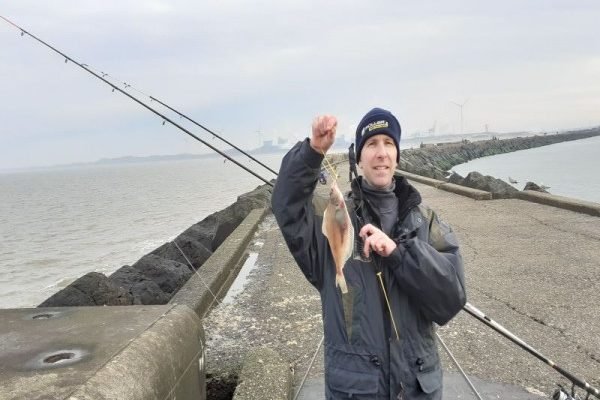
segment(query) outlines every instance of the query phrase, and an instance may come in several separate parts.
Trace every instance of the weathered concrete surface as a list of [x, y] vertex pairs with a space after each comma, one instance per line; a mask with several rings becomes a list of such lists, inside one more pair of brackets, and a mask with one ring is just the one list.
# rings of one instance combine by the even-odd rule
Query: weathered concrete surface
[[188, 307], [160, 306], [130, 307], [88, 307], [0, 310], [0, 398], [8, 400], [27, 399], [96, 399], [163, 399], [175, 396], [179, 399], [204, 399], [204, 375], [200, 375], [198, 362], [203, 359], [203, 330], [199, 319]]
[[[558, 364], [596, 386], [600, 386], [600, 325], [597, 295], [600, 285], [597, 278], [600, 255], [600, 218], [515, 199], [478, 201], [414, 182], [425, 201], [453, 226], [460, 240], [466, 268], [469, 301]], [[294, 367], [294, 384], [299, 383], [322, 335], [320, 300], [317, 291], [309, 285], [289, 253], [272, 215], [268, 215], [262, 223], [249, 247], [250, 251], [259, 251], [255, 269], [250, 275], [244, 290], [232, 303], [218, 305], [204, 320], [207, 336], [207, 370], [215, 374], [240, 373], [248, 349], [267, 345]], [[553, 370], [465, 313], [461, 313], [452, 321], [438, 331], [468, 374], [491, 384], [515, 385], [528, 391], [520, 399], [553, 392], [556, 382], [568, 383]], [[323, 358], [321, 349], [309, 374], [309, 379], [317, 379], [323, 375]], [[446, 370], [456, 370], [440, 349]], [[337, 169], [340, 176], [348, 176], [343, 164]], [[324, 196], [329, 187], [319, 185], [318, 189]], [[503, 393], [497, 393], [496, 398], [503, 398]], [[341, 187], [348, 185], [340, 179]]]
[[[312, 356], [322, 333], [320, 302], [317, 292], [306, 280], [295, 264], [282, 238], [273, 215], [269, 213], [261, 223], [247, 250], [258, 254], [254, 268], [249, 274], [243, 291], [230, 302], [218, 304], [203, 320], [207, 341], [207, 373], [214, 376], [240, 375], [248, 353], [260, 347], [267, 347], [276, 352], [297, 371], [293, 377], [297, 384], [299, 370]], [[264, 382], [259, 375], [259, 380]]]
[[[600, 310], [597, 295], [600, 285], [598, 278], [598, 261], [600, 257], [600, 218], [515, 199], [478, 202], [415, 183], [425, 199], [455, 229], [460, 241], [465, 262], [469, 302], [563, 367], [596, 386], [600, 386], [600, 322], [597, 317]], [[469, 373], [488, 380], [509, 383], [550, 393], [556, 382], [567, 383], [556, 372], [465, 313], [461, 314], [441, 330], [440, 334]]]
[[287, 400], [291, 394], [292, 373], [289, 363], [284, 360], [279, 354], [268, 348], [264, 347], [249, 352], [244, 363], [243, 369], [239, 378], [239, 382], [234, 395], [234, 400]]

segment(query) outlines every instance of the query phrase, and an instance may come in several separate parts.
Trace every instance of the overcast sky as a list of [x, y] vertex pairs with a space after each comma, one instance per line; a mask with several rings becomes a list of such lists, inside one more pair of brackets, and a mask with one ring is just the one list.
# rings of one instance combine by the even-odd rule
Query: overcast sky
[[[295, 141], [309, 135], [311, 119], [318, 113], [331, 113], [339, 117], [339, 134], [352, 138], [356, 124], [367, 110], [376, 106], [390, 109], [399, 119], [406, 137], [435, 127], [437, 133], [460, 133], [460, 111], [452, 102], [464, 103], [464, 132], [494, 131], [499, 132], [559, 130], [600, 125], [600, 43], [597, 26], [600, 13], [599, 1], [506, 0], [501, 2], [466, 1], [310, 1], [266, 0], [262, 1], [56, 0], [49, 2], [23, 0], [2, 2], [1, 14], [76, 60], [108, 74], [116, 84], [124, 82], [175, 107], [244, 148], [258, 147], [260, 140], [282, 137]], [[80, 162], [127, 155], [202, 153], [208, 150], [162, 120], [86, 73], [0, 19], [0, 169]], [[149, 98], [128, 88], [130, 93], [149, 103]]]

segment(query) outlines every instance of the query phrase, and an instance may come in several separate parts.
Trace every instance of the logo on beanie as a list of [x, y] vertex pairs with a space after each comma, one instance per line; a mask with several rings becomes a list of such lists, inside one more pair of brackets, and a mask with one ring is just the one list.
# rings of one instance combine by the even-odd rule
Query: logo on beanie
[[390, 126], [389, 125], [388, 121], [384, 120], [380, 120], [378, 121], [372, 122], [365, 126], [362, 130], [362, 135], [364, 135], [367, 131], [370, 132], [374, 131], [374, 130], [383, 128], [387, 128]]

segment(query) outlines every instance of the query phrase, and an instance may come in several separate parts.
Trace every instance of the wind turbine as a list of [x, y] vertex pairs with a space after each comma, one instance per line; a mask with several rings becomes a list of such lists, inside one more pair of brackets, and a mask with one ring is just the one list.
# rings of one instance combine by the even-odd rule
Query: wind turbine
[[451, 101], [451, 103], [459, 107], [460, 109], [460, 114], [461, 130], [461, 134], [463, 134], [463, 109], [464, 105], [468, 102], [469, 98], [466, 100], [461, 104]]

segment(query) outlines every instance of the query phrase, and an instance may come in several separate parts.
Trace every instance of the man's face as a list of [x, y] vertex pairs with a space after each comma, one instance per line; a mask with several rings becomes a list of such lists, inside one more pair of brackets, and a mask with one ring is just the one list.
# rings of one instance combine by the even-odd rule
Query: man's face
[[390, 137], [384, 134], [378, 134], [369, 138], [364, 145], [361, 150], [359, 166], [361, 168], [364, 179], [372, 186], [378, 188], [384, 188], [390, 185], [397, 165], [396, 161], [397, 157], [397, 151], [394, 140]]

